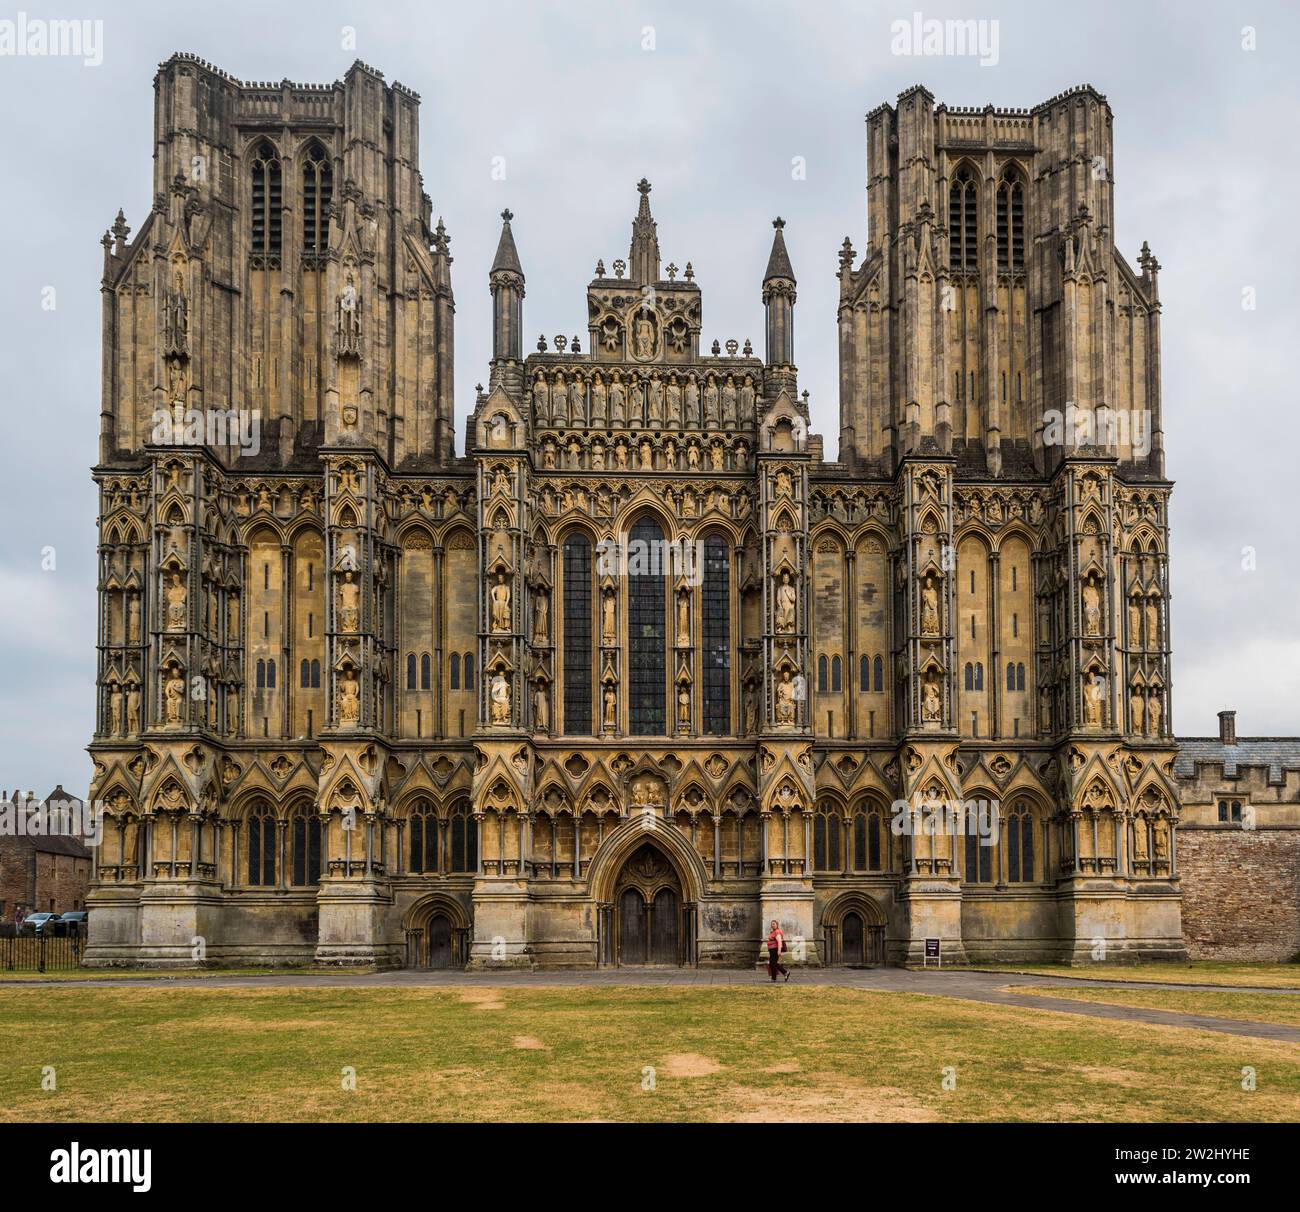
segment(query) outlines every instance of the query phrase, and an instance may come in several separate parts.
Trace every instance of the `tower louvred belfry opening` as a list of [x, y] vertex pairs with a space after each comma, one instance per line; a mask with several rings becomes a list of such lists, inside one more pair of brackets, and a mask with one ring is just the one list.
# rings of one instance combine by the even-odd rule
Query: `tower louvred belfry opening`
[[[663, 259], [648, 179], [638, 182], [628, 251], [591, 249], [597, 269], [562, 332], [523, 339], [530, 214], [504, 210], [479, 319], [492, 322], [492, 357], [455, 451], [450, 237], [418, 169], [418, 96], [359, 62], [331, 86], [245, 83], [190, 55], [175, 55], [159, 67], [155, 205], [132, 241], [123, 215], [104, 237], [105, 368], [100, 458], [100, 610], [93, 795], [110, 805], [92, 893], [88, 962], [190, 965], [197, 936], [209, 962], [463, 966], [754, 965], [773, 917], [804, 964], [916, 963], [936, 936], [946, 961], [1079, 958], [1102, 935], [1123, 955], [1179, 955], [1178, 791], [1170, 776], [1167, 509], [1160, 422], [1158, 263], [1145, 249], [1135, 271], [1113, 245], [1112, 175], [1046, 171], [1111, 158], [1110, 107], [1086, 85], [1028, 111], [948, 109], [918, 87], [868, 116], [868, 214], [862, 254], [846, 239], [839, 253], [840, 450], [830, 462], [797, 379], [794, 263], [809, 238], [797, 215], [773, 219], [769, 260], [751, 267], [761, 357], [749, 332], [709, 333], [690, 249]], [[952, 806], [974, 807], [976, 827], [935, 832], [921, 823]], [[230, 169], [191, 175], [196, 157]], [[1146, 415], [1121, 433], [1101, 421]]]

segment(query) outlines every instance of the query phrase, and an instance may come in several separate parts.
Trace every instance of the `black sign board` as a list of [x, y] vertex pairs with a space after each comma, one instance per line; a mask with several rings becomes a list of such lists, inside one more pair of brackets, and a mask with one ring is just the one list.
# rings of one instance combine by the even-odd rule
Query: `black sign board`
[[925, 957], [927, 960], [932, 958], [936, 959], [940, 958], [940, 938], [925, 938]]

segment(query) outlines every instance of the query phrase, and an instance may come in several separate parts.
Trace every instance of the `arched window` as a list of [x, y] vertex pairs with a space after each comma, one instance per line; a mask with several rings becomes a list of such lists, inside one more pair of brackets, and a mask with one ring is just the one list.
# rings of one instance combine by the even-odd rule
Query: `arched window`
[[454, 873], [474, 873], [477, 868], [477, 829], [471, 815], [468, 801], [462, 800], [452, 807], [449, 824], [450, 828], [449, 851], [447, 857], [448, 869]]
[[438, 842], [439, 838], [439, 823], [433, 806], [429, 801], [422, 799], [416, 801], [409, 815], [408, 871], [417, 874], [423, 873], [436, 874], [439, 870]]
[[303, 163], [303, 251], [308, 254], [322, 254], [328, 249], [329, 210], [332, 199], [332, 167], [324, 149], [316, 142], [309, 147]]
[[406, 665], [406, 689], [412, 691], [417, 688], [416, 675], [416, 655], [413, 653], [408, 653]]
[[853, 870], [858, 871], [866, 870], [868, 863], [867, 829], [868, 817], [862, 813], [858, 813], [853, 819], [853, 853], [852, 864]]
[[309, 886], [319, 883], [321, 871], [321, 823], [318, 815], [304, 806], [294, 810], [290, 820], [291, 860], [292, 882], [294, 886]]
[[982, 836], [979, 830], [973, 830], [967, 825], [963, 832], [965, 849], [965, 880], [969, 883], [990, 883], [994, 881], [995, 831], [990, 827], [987, 836]]
[[311, 688], [315, 689], [321, 687], [321, 669], [319, 659], [313, 659], [311, 663]]
[[449, 687], [452, 691], [461, 689], [461, 659], [459, 653], [452, 653], [450, 657]]
[[420, 689], [428, 691], [431, 687], [431, 659], [430, 654], [426, 653], [420, 657]]
[[950, 251], [950, 268], [958, 270], [974, 270], [978, 266], [977, 184], [969, 168], [963, 167], [956, 174], [950, 187], [948, 234]]
[[309, 689], [311, 682], [311, 662], [305, 658], [301, 661], [300, 670], [300, 682], [301, 688]]
[[665, 648], [666, 580], [662, 566], [663, 536], [660, 528], [652, 519], [644, 518], [632, 528], [628, 574], [629, 706], [632, 735], [664, 735], [666, 731], [666, 655]]
[[267, 660], [266, 671], [266, 685], [268, 689], [274, 689], [276, 686], [276, 663], [274, 659]]
[[969, 691], [974, 689], [974, 667], [972, 663], [967, 662], [964, 667], [964, 688]]
[[724, 538], [714, 535], [706, 540], [704, 554], [704, 577], [702, 591], [703, 729], [706, 734], [725, 735], [731, 732], [730, 587], [729, 551]]
[[998, 267], [1000, 271], [1019, 271], [1024, 269], [1024, 193], [1022, 179], [1016, 169], [1008, 167], [1003, 173], [998, 185], [997, 200], [997, 235]]
[[870, 692], [871, 688], [871, 665], [870, 658], [865, 654], [860, 657], [859, 674], [860, 692], [865, 693]]
[[825, 655], [821, 655], [818, 659], [817, 670], [817, 688], [819, 693], [826, 693], [828, 690], [828, 660]]
[[474, 689], [474, 667], [473, 654], [468, 652], [463, 656], [464, 688], [467, 692]]
[[256, 666], [255, 684], [257, 689], [263, 689], [266, 685], [266, 664], [264, 659], [258, 659]]
[[587, 735], [592, 733], [593, 677], [593, 592], [591, 546], [587, 535], [573, 532], [566, 539], [563, 546], [563, 686], [564, 732], [568, 735]]
[[842, 692], [842, 661], [841, 657], [837, 655], [832, 659], [831, 666], [831, 689], [833, 693]]
[[823, 801], [814, 816], [814, 870], [833, 871], [842, 870], [841, 849], [841, 816], [839, 807], [832, 801]]
[[874, 690], [877, 692], [883, 692], [883, 660], [881, 655], [875, 655], [873, 666], [874, 674]]
[[282, 200], [280, 161], [273, 146], [263, 139], [255, 151], [251, 166], [252, 205], [251, 210], [251, 249], [257, 268], [278, 269], [281, 250]]
[[1034, 877], [1034, 850], [1033, 817], [1027, 804], [1020, 802], [1013, 807], [1007, 818], [1004, 831], [1007, 857], [1007, 878], [1009, 882], [1032, 882]]
[[1016, 666], [1016, 691], [1025, 691], [1025, 666], [1023, 662], [1018, 662]]
[[1009, 662], [1007, 666], [1007, 691], [1015, 691], [1015, 662]]
[[276, 882], [276, 820], [270, 806], [263, 801], [258, 801], [248, 815], [248, 883], [255, 886], [273, 886]]

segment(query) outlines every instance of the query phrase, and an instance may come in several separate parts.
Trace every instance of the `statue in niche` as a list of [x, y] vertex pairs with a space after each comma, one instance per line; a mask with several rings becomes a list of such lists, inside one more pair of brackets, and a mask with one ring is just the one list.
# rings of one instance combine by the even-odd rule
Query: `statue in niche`
[[230, 643], [236, 643], [239, 635], [239, 596], [232, 593], [228, 600], [227, 638]]
[[606, 425], [607, 391], [601, 375], [597, 373], [594, 377], [591, 389], [591, 422], [593, 426], [600, 427]]
[[555, 469], [556, 465], [556, 445], [553, 439], [549, 436], [544, 439], [542, 446], [543, 462], [544, 469]]
[[562, 372], [557, 372], [552, 391], [552, 404], [553, 416], [552, 423], [557, 426], [564, 426], [568, 424], [567, 388]]
[[679, 728], [683, 730], [689, 729], [691, 718], [690, 695], [688, 685], [684, 682], [680, 685], [678, 697], [678, 718]]
[[609, 390], [610, 420], [611, 425], [622, 426], [625, 422], [625, 389], [618, 372], [614, 371]]
[[776, 496], [780, 497], [790, 497], [793, 495], [792, 486], [792, 476], [788, 470], [783, 469], [777, 472], [775, 479]]
[[715, 442], [710, 449], [710, 456], [711, 466], [713, 470], [724, 470], [724, 449], [721, 443]]
[[570, 390], [569, 405], [570, 422], [573, 426], [582, 428], [587, 425], [586, 404], [586, 386], [582, 379], [576, 376]]
[[1159, 647], [1159, 607], [1157, 598], [1153, 597], [1148, 598], [1145, 606], [1146, 624], [1146, 647], [1150, 648]]
[[128, 643], [138, 643], [140, 639], [140, 598], [139, 594], [127, 591], [127, 629], [126, 638]]
[[655, 328], [649, 312], [644, 309], [638, 313], [634, 326], [635, 355], [638, 360], [647, 360], [653, 357], [655, 344]]
[[545, 590], [539, 588], [534, 595], [533, 626], [533, 633], [534, 643], [545, 644], [548, 633], [548, 609], [549, 605], [548, 596]]
[[602, 641], [604, 645], [610, 646], [616, 644], [615, 597], [613, 590], [607, 588], [604, 592], [602, 602]]
[[1142, 606], [1139, 598], [1136, 595], [1130, 599], [1128, 608], [1129, 640], [1130, 646], [1136, 648], [1142, 647], [1141, 629], [1142, 613]]
[[641, 470], [653, 470], [653, 450], [652, 445], [649, 439], [643, 437], [639, 445], [640, 465]]
[[683, 427], [693, 427], [700, 424], [700, 401], [699, 388], [695, 375], [691, 374], [688, 378], [683, 392], [683, 405], [684, 411], [681, 423]]
[[549, 702], [544, 680], [538, 680], [535, 686], [533, 700], [534, 728], [539, 731], [549, 731]]
[[502, 468], [497, 468], [494, 474], [492, 488], [492, 494], [510, 495], [510, 481], [506, 471]]
[[795, 691], [791, 670], [787, 668], [782, 671], [782, 678], [776, 687], [776, 720], [779, 725], [786, 726], [793, 726], [796, 720]]
[[1148, 821], [1144, 814], [1139, 814], [1134, 818], [1133, 829], [1133, 838], [1134, 842], [1133, 851], [1134, 860], [1136, 864], [1145, 865], [1149, 859]]
[[1090, 574], [1082, 589], [1082, 595], [1084, 622], [1084, 635], [1092, 637], [1101, 635], [1101, 597], [1095, 573]]
[[755, 392], [751, 375], [746, 375], [740, 390], [740, 415], [739, 419], [742, 424], [752, 424], [755, 420], [756, 415], [755, 408]]
[[606, 684], [603, 694], [603, 726], [605, 730], [612, 731], [616, 726], [617, 696], [614, 684], [611, 682]]
[[935, 635], [939, 634], [940, 627], [938, 593], [933, 574], [927, 574], [921, 591], [921, 629], [923, 635]]
[[349, 273], [347, 283], [339, 293], [336, 311], [336, 340], [338, 355], [343, 356], [358, 356], [360, 352], [361, 326], [360, 315], [360, 300], [353, 275]]
[[354, 579], [355, 574], [351, 571], [346, 571], [344, 581], [340, 587], [340, 629], [347, 633], [356, 633], [359, 629], [359, 588]]
[[497, 582], [490, 591], [491, 609], [491, 630], [498, 633], [510, 631], [510, 613], [511, 593], [509, 585], [506, 583], [504, 573], [498, 572], [497, 577]]
[[669, 379], [666, 389], [666, 411], [667, 421], [670, 426], [678, 426], [682, 424], [681, 412], [682, 396], [682, 390], [674, 373]]
[[706, 423], [711, 426], [717, 426], [719, 418], [719, 394], [716, 380], [711, 374], [706, 380], [704, 392], [704, 407]]
[[339, 712], [341, 724], [346, 727], [355, 727], [359, 721], [360, 705], [359, 683], [350, 665], [345, 671], [339, 685]]
[[581, 446], [577, 437], [573, 435], [569, 441], [567, 449], [569, 457], [569, 467], [572, 469], [581, 469]]
[[736, 443], [735, 450], [735, 470], [743, 472], [748, 469], [748, 447], [746, 441], [742, 440]]
[[689, 646], [691, 641], [689, 601], [689, 592], [683, 588], [678, 595], [677, 622], [677, 630], [678, 636], [677, 641], [679, 646]]
[[178, 269], [174, 276], [174, 286], [167, 298], [164, 311], [164, 354], [168, 356], [187, 356], [189, 328], [188, 319], [188, 301], [185, 291], [183, 273]]
[[665, 446], [665, 465], [668, 470], [673, 471], [677, 470], [677, 446], [675, 441], [669, 439]]
[[776, 594], [775, 629], [777, 633], [791, 633], [795, 631], [796, 619], [797, 593], [788, 572], [783, 572], [781, 582]]
[[187, 591], [178, 572], [173, 572], [170, 584], [166, 591], [166, 606], [167, 629], [171, 631], [181, 631], [185, 629], [186, 619], [186, 611]]
[[617, 469], [624, 470], [628, 469], [629, 452], [626, 443], [620, 438], [615, 447], [615, 464]]
[[647, 418], [650, 425], [656, 427], [661, 426], [663, 421], [663, 385], [659, 378], [658, 374], [652, 374], [647, 389]]
[[185, 684], [178, 665], [173, 662], [168, 668], [168, 672], [164, 682], [165, 720], [168, 725], [177, 725], [181, 723]]
[[139, 687], [133, 684], [128, 687], [126, 694], [126, 735], [137, 735], [140, 727], [140, 707], [141, 697]]
[[114, 683], [109, 686], [109, 699], [110, 735], [117, 736], [121, 734], [122, 707], [122, 690], [120, 684]]
[[1134, 734], [1140, 735], [1143, 733], [1144, 711], [1145, 704], [1144, 699], [1139, 688], [1135, 685], [1130, 696], [1131, 730]]
[[1167, 862], [1169, 854], [1168, 822], [1162, 817], [1158, 817], [1154, 823], [1153, 834], [1155, 860], [1159, 863]]
[[730, 427], [736, 424], [736, 415], [737, 392], [733, 376], [728, 375], [722, 390], [722, 417], [724, 425]]
[[598, 439], [592, 443], [592, 470], [600, 471], [605, 469], [605, 448], [603, 443]]
[[493, 725], [509, 724], [511, 714], [511, 697], [509, 680], [503, 672], [499, 670], [493, 675], [490, 684], [490, 701], [491, 721]]
[[747, 735], [757, 731], [757, 695], [755, 686], [751, 682], [745, 686], [744, 697], [744, 731]]
[[696, 443], [692, 441], [687, 447], [687, 464], [689, 470], [697, 470], [700, 466], [700, 453], [699, 448]]
[[941, 698], [937, 679], [932, 675], [926, 678], [923, 688], [922, 714], [924, 722], [939, 722], [941, 718]]
[[538, 424], [544, 425], [549, 423], [549, 395], [548, 388], [544, 374], [539, 372], [536, 378], [533, 391], [534, 413]]
[[1105, 680], [1095, 671], [1089, 676], [1084, 688], [1084, 719], [1086, 724], [1090, 726], [1101, 726], [1104, 722], [1104, 708]]
[[1147, 735], [1159, 737], [1162, 712], [1161, 700], [1158, 691], [1151, 691], [1147, 703]]

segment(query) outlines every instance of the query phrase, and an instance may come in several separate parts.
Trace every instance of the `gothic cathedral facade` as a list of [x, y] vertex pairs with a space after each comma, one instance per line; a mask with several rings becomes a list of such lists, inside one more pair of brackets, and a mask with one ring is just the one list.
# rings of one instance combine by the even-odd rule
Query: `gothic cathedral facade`
[[[454, 437], [452, 256], [419, 174], [418, 96], [359, 62], [333, 86], [243, 83], [191, 55], [174, 55], [157, 72], [153, 207], [133, 240], [122, 213], [104, 241], [97, 708], [92, 795], [107, 812], [91, 894], [90, 964], [303, 963], [456, 966], [752, 965], [774, 917], [806, 964], [919, 963], [934, 938], [946, 962], [1182, 955], [1170, 701], [1168, 499], [1161, 438], [1158, 264], [1144, 245], [1136, 271], [1114, 246], [1111, 109], [1088, 85], [1026, 110], [950, 109], [917, 86], [867, 115], [868, 242], [839, 252], [839, 459], [826, 461], [795, 372], [796, 279], [779, 219], [762, 285], [764, 347], [704, 338], [702, 289], [691, 266], [663, 262], [644, 180], [626, 258], [597, 264], [577, 333], [523, 347], [524, 270], [507, 211], [489, 276], [494, 353], [457, 454]], [[1146, 433], [1102, 423], [1120, 414], [1147, 418]]]

